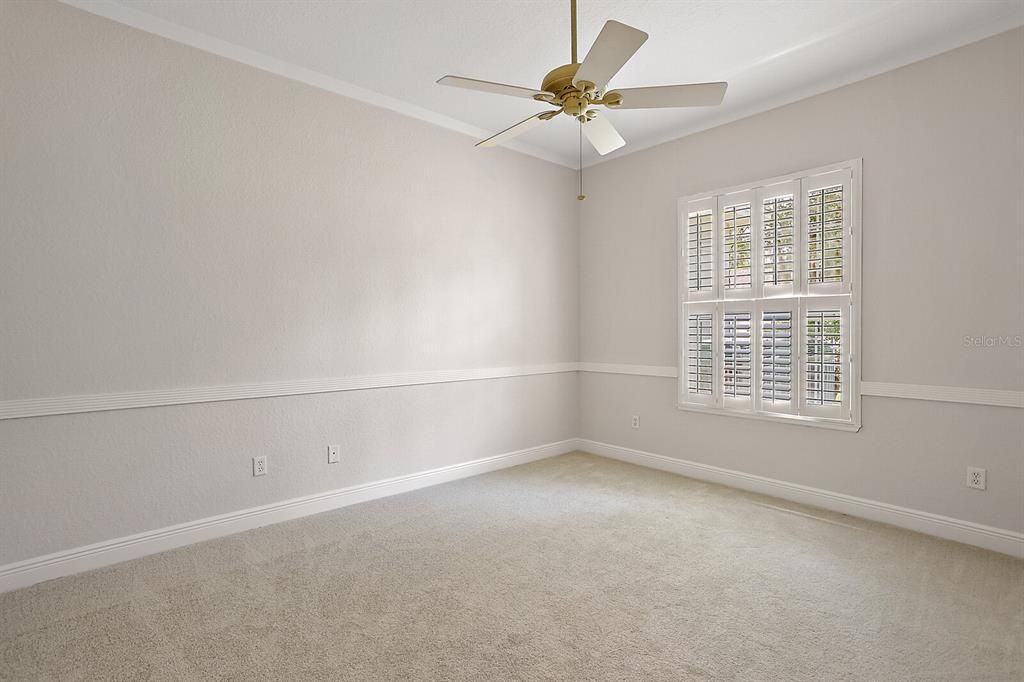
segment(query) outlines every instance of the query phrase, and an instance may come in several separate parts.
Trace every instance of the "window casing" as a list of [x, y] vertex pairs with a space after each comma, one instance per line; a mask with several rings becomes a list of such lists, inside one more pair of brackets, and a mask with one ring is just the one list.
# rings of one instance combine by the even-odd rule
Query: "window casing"
[[679, 408], [853, 430], [860, 427], [859, 373], [860, 161], [856, 160], [680, 200], [679, 307]]

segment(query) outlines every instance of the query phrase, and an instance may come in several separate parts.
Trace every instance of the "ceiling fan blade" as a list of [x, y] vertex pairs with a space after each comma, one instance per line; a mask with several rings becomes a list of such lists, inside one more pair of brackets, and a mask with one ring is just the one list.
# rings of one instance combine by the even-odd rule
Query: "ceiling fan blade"
[[446, 75], [437, 81], [438, 84], [496, 94], [532, 99], [537, 95], [548, 95], [540, 91], [528, 88], [468, 78], [450, 75]]
[[727, 82], [706, 83], [630, 88], [612, 91], [606, 95], [619, 94], [622, 99], [621, 103], [608, 105], [616, 109], [634, 109], [712, 106], [722, 103], [727, 87]]
[[596, 117], [582, 124], [582, 131], [594, 148], [603, 156], [625, 145], [625, 141], [605, 116], [598, 114]]
[[540, 118], [550, 112], [542, 112], [526, 119], [488, 138], [477, 143], [475, 146], [480, 147], [492, 147], [526, 132], [550, 117], [546, 118]]
[[573, 82], [576, 86], [582, 81], [593, 83], [598, 92], [602, 92], [611, 79], [644, 43], [648, 37], [647, 33], [610, 19], [606, 22], [599, 35], [574, 77]]

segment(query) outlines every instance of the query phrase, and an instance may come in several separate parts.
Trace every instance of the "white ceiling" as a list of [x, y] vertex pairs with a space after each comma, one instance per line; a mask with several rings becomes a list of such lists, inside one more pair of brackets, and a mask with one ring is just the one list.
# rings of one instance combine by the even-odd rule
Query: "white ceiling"
[[[569, 0], [65, 0], [74, 5], [153, 32], [475, 135], [490, 134], [547, 107], [535, 102], [435, 85], [440, 75], [453, 74], [538, 88], [546, 71], [569, 61]], [[648, 41], [610, 84], [619, 87], [725, 80], [730, 84], [724, 103], [715, 108], [616, 111], [608, 114], [628, 144], [608, 159], [821, 92], [1024, 24], [1024, 1], [1004, 0], [579, 0], [579, 38], [581, 59], [606, 20], [612, 18], [650, 33]], [[577, 161], [577, 123], [561, 116], [526, 133], [513, 147], [575, 168]], [[600, 159], [587, 147], [584, 164]]]

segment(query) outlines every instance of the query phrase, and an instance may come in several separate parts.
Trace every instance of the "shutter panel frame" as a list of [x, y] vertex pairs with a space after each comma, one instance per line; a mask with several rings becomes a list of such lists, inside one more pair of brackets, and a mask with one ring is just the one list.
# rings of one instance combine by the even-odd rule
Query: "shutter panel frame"
[[[718, 270], [719, 299], [749, 299], [754, 296], [757, 272], [754, 258], [756, 201], [756, 192], [751, 189], [719, 196], [715, 237], [718, 244], [716, 266]], [[745, 227], [745, 234], [741, 233]]]
[[[850, 255], [852, 248], [852, 171], [848, 167], [814, 175], [803, 179], [801, 183], [801, 242], [802, 289], [805, 294], [812, 295], [830, 295], [850, 293], [852, 266]], [[830, 199], [831, 193], [826, 191], [832, 188], [839, 188], [841, 199], [838, 204]], [[841, 210], [841, 220], [836, 227], [829, 217], [837, 208]], [[841, 281], [833, 281], [834, 272], [841, 269]], [[825, 196], [823, 205], [820, 196], [824, 192]], [[840, 241], [836, 243], [837, 227]], [[841, 252], [838, 258], [835, 253], [837, 249]], [[812, 233], [817, 234], [817, 239], [812, 238]]]
[[[799, 399], [800, 344], [801, 340], [799, 325], [799, 301], [792, 298], [781, 298], [774, 300], [761, 300], [757, 306], [759, 329], [757, 349], [758, 357], [757, 398], [755, 408], [765, 413], [794, 415], [798, 413]], [[781, 386], [776, 388], [775, 383], [786, 381], [785, 360], [788, 351], [788, 375], [789, 401], [771, 400], [770, 393], [774, 390], [782, 390]], [[785, 340], [785, 327], [788, 322], [788, 346]], [[765, 319], [768, 314], [774, 317], [770, 322]], [[766, 372], [771, 373], [766, 383]], [[771, 384], [770, 390], [766, 390], [767, 383]], [[773, 316], [789, 316], [781, 319]]]
[[[853, 399], [850, 393], [854, 384], [851, 357], [851, 328], [852, 316], [849, 296], [816, 296], [801, 299], [800, 310], [800, 341], [799, 382], [800, 392], [799, 415], [840, 420], [850, 419]], [[831, 403], [815, 394], [831, 383], [828, 376], [819, 376], [813, 381], [809, 378], [816, 365], [822, 365], [827, 369], [831, 364], [825, 359], [815, 358], [809, 348], [812, 344], [817, 348], [820, 342], [813, 338], [808, 322], [819, 314], [835, 311], [839, 316], [839, 342], [838, 363], [840, 374], [838, 385], [841, 400], [837, 403]], [[827, 353], [829, 346], [826, 333], [823, 345]], [[815, 391], [815, 381], [818, 387], [819, 391]]]
[[[756, 315], [754, 301], [722, 302], [719, 318], [719, 359], [718, 378], [721, 385], [721, 404], [726, 409], [751, 411], [754, 407], [756, 388], [756, 354], [755, 347], [757, 338]], [[735, 373], [730, 379], [730, 370], [738, 370], [741, 381], [737, 382]]]
[[719, 298], [719, 270], [717, 266], [719, 255], [719, 242], [716, 237], [716, 227], [719, 213], [717, 197], [705, 197], [701, 199], [682, 202], [680, 206], [680, 228], [678, 232], [682, 266], [679, 281], [679, 297], [684, 302], [712, 300]]
[[714, 407], [719, 405], [720, 390], [719, 373], [719, 311], [716, 303], [693, 303], [684, 305], [679, 333], [682, 340], [682, 348], [679, 379], [679, 399], [681, 403]]
[[764, 186], [759, 189], [757, 198], [758, 214], [758, 266], [759, 298], [788, 297], [801, 292], [802, 264], [802, 251], [801, 228], [804, 213], [801, 200], [801, 184], [798, 180]]

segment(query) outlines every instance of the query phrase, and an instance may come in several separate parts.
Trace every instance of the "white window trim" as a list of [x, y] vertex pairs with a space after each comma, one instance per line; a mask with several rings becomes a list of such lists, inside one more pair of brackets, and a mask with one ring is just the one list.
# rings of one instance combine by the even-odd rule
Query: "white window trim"
[[[847, 161], [736, 186], [701, 193], [681, 198], [678, 203], [677, 296], [678, 371], [679, 377], [677, 406], [680, 410], [765, 421], [770, 421], [847, 431], [858, 431], [861, 426], [861, 340], [860, 317], [862, 182], [862, 159]], [[844, 317], [844, 340], [848, 345], [848, 377], [842, 388], [849, 391], [848, 414], [840, 417], [762, 410], [760, 404], [761, 312], [776, 296], [782, 306], [793, 306], [795, 360], [793, 370], [794, 411], [804, 389], [804, 337], [805, 311], [811, 306], [840, 303]], [[835, 176], [846, 171], [844, 185], [848, 224], [844, 226], [844, 281], [841, 286], [808, 286], [806, 275], [806, 189], [822, 182], [821, 176]], [[768, 293], [762, 289], [762, 197], [786, 183], [794, 189], [795, 231], [795, 262], [793, 293]], [[754, 284], [745, 298], [738, 291], [727, 296], [721, 283], [720, 197], [749, 192], [753, 227], [752, 244]], [[752, 341], [754, 354], [751, 405], [749, 409], [723, 406], [720, 334], [724, 310], [738, 310], [745, 302], [753, 316], [752, 323], [758, 330]], [[687, 311], [695, 308], [699, 301], [702, 313], [705, 308], [714, 310], [713, 327], [715, 331], [715, 388], [712, 399], [699, 402], [688, 401], [685, 384], [685, 328]], [[687, 288], [686, 249], [688, 212], [698, 205], [714, 207], [715, 240], [713, 244], [714, 282], [713, 293], [692, 296]]]

